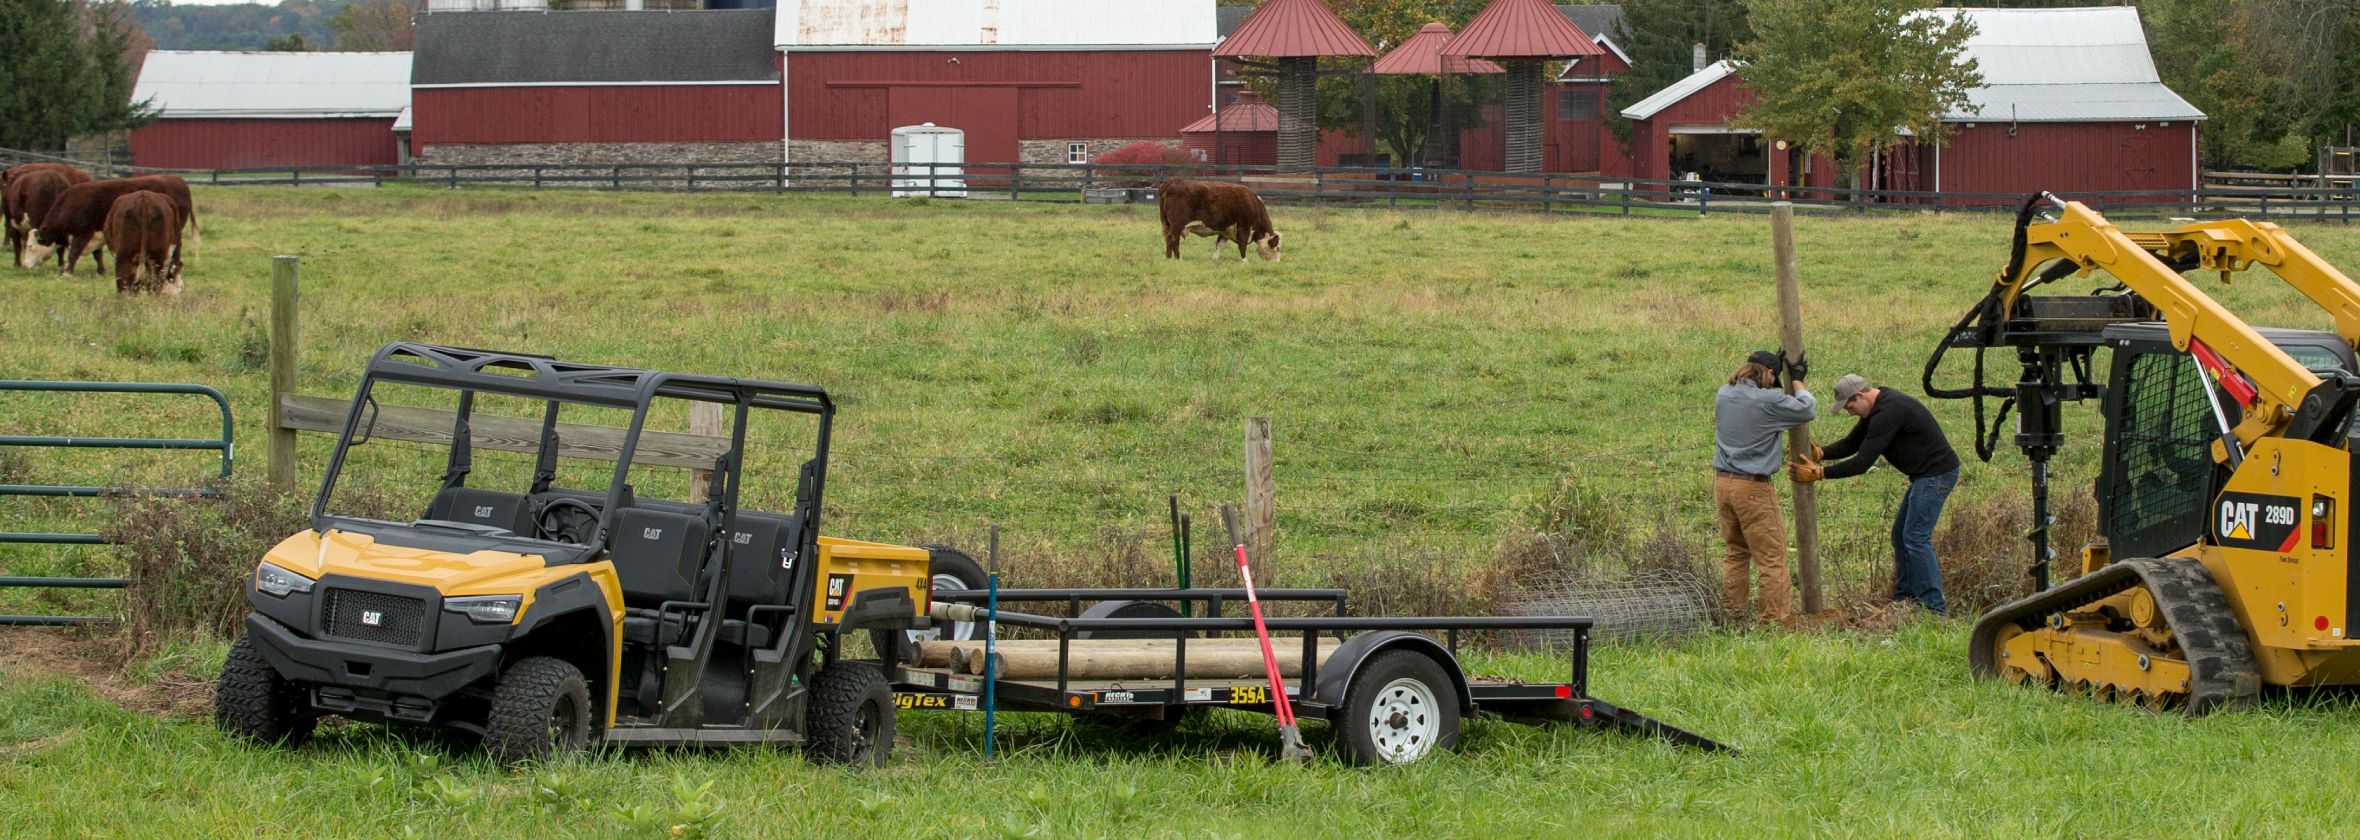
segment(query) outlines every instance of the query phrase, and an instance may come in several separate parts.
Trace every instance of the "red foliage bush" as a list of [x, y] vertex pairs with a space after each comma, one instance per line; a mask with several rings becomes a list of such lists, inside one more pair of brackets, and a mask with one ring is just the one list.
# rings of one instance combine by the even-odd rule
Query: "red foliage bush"
[[[1196, 169], [1187, 165], [1195, 162], [1187, 153], [1176, 147], [1153, 141], [1139, 141], [1099, 154], [1092, 163], [1101, 164], [1144, 165], [1165, 166], [1161, 173], [1167, 177], [1185, 177], [1196, 173]], [[1108, 173], [1108, 186], [1135, 187], [1150, 186], [1156, 179], [1156, 171], [1134, 170], [1118, 174]]]

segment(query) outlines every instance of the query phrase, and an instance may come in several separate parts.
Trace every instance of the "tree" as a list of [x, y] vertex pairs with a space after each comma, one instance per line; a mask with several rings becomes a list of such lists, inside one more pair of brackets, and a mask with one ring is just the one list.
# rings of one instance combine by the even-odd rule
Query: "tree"
[[1632, 122], [1619, 117], [1622, 110], [1691, 74], [1693, 45], [1705, 44], [1708, 60], [1730, 57], [1738, 45], [1751, 37], [1745, 0], [1624, 0], [1623, 15], [1612, 38], [1630, 56], [1631, 70], [1615, 79], [1608, 89], [1609, 114], [1607, 124], [1627, 153]]
[[[1359, 137], [1374, 128], [1375, 136], [1367, 139], [1372, 147], [1381, 143], [1404, 165], [1422, 162], [1433, 126], [1434, 87], [1432, 77], [1367, 78], [1363, 75], [1373, 59], [1324, 59], [1318, 84], [1318, 126], [1323, 129], [1338, 129]], [[1333, 11], [1381, 55], [1409, 38], [1428, 22], [1442, 22], [1458, 30], [1486, 4], [1486, 0], [1325, 0]], [[1455, 114], [1476, 115], [1474, 94], [1483, 84], [1465, 77], [1446, 80], [1441, 87], [1445, 105]], [[1272, 103], [1278, 102], [1274, 77], [1258, 74], [1248, 77], [1248, 86]], [[1225, 0], [1221, 5], [1260, 6], [1256, 0]], [[1374, 120], [1368, 109], [1375, 105]]]
[[1965, 16], [1927, 13], [1931, 0], [1745, 0], [1753, 39], [1738, 46], [1739, 75], [1756, 102], [1733, 117], [1732, 126], [1759, 129], [1767, 136], [1795, 143], [1808, 153], [1827, 155], [1835, 161], [1839, 187], [1855, 186], [1859, 167], [1875, 152], [1901, 144], [1903, 130], [1922, 141], [1940, 142], [1944, 134], [1943, 115], [1968, 107], [1968, 92], [1983, 81], [1963, 47], [1975, 29]]
[[114, 3], [90, 8], [73, 0], [7, 0], [0, 9], [0, 87], [0, 148], [59, 150], [73, 137], [134, 128], [153, 118], [153, 108], [129, 101], [134, 68], [125, 61], [135, 33]]
[[266, 43], [263, 49], [267, 51], [278, 52], [309, 52], [314, 50], [313, 46], [299, 33], [292, 33], [285, 36], [273, 39]]
[[341, 51], [411, 51], [415, 41], [414, 21], [419, 12], [420, 0], [354, 0], [330, 19], [329, 26], [335, 34], [335, 49]]

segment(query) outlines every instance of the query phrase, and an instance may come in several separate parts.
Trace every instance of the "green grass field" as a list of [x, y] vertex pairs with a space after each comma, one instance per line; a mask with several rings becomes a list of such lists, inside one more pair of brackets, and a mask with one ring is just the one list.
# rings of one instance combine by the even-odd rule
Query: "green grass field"
[[[241, 429], [240, 472], [260, 472], [270, 255], [303, 256], [301, 391], [348, 396], [367, 354], [392, 339], [528, 350], [590, 361], [820, 383], [842, 401], [827, 515], [832, 535], [976, 545], [991, 523], [1007, 529], [1004, 563], [1013, 584], [1162, 574], [1165, 494], [1178, 493], [1199, 519], [1198, 583], [1223, 582], [1213, 506], [1241, 495], [1240, 424], [1251, 415], [1273, 419], [1280, 520], [1273, 576], [1286, 585], [1393, 583], [1360, 603], [1399, 612], [1453, 600], [1416, 591], [1466, 585], [1509, 544], [1538, 530], [1569, 531], [1602, 552], [1660, 531], [1695, 554], [1710, 550], [1710, 393], [1744, 353], [1776, 337], [1766, 219], [1541, 219], [1513, 215], [1279, 209], [1289, 257], [1282, 263], [1210, 263], [1202, 239], [1165, 262], [1152, 212], [1120, 207], [729, 196], [389, 190], [200, 189], [205, 236], [179, 300], [117, 299], [105, 278], [0, 269], [0, 377], [206, 382], [231, 395]], [[1148, 745], [1037, 718], [1012, 721], [1005, 759], [979, 761], [980, 721], [913, 713], [895, 768], [857, 776], [812, 768], [790, 754], [628, 755], [518, 773], [414, 748], [374, 727], [343, 728], [293, 756], [238, 748], [199, 722], [126, 711], [65, 680], [12, 673], [0, 688], [0, 826], [45, 835], [513, 835], [547, 826], [569, 835], [655, 836], [720, 801], [717, 835], [1117, 836], [1680, 834], [1934, 835], [2329, 834], [2360, 791], [2351, 704], [2306, 701], [2190, 722], [1968, 682], [1956, 619], [1876, 634], [1717, 633], [1684, 643], [1603, 648], [1593, 680], [1599, 695], [1745, 747], [1742, 756], [1704, 756], [1618, 736], [1477, 726], [1462, 757], [1395, 772], [1271, 767], [1267, 719], [1220, 716]], [[1915, 393], [1924, 356], [2005, 260], [2007, 227], [1999, 217], [1802, 218], [1797, 227], [1816, 380], [1852, 370]], [[8, 434], [201, 436], [209, 423], [191, 403], [0, 394]], [[1830, 580], [1864, 591], [1884, 564], [1885, 522], [1901, 482], [1884, 472], [1822, 490]], [[37, 451], [0, 460], [0, 482], [186, 483], [210, 472], [204, 459]], [[2026, 490], [2021, 456], [1968, 465], [1952, 510], [2009, 511]], [[2260, 279], [2214, 290], [2257, 323], [2322, 327], [2326, 320], [2284, 288]], [[108, 503], [0, 501], [0, 529], [81, 530], [109, 515]], [[0, 574], [113, 573], [120, 566], [103, 551], [0, 548]], [[2087, 487], [2096, 454], [2094, 406], [2072, 409], [2059, 486]], [[2004, 518], [1954, 514], [1945, 545], [2017, 552]], [[2303, 225], [2297, 235], [2331, 262], [2360, 267], [2360, 231]], [[0, 608], [106, 610], [115, 596], [0, 592]], [[1503, 656], [1486, 668], [1533, 679], [1557, 673], [1553, 660]], [[1963, 452], [1973, 423], [1964, 404], [1935, 405]], [[328, 441], [305, 437], [304, 480], [316, 479]]]

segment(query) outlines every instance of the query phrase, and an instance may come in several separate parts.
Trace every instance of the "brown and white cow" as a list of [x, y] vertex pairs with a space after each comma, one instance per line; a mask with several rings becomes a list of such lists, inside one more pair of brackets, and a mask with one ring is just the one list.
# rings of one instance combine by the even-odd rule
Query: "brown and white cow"
[[[71, 187], [59, 197], [32, 235], [32, 241], [20, 261], [21, 266], [31, 268], [59, 247], [66, 248], [65, 272], [71, 275], [81, 254], [94, 243], [103, 248], [105, 243], [100, 234], [115, 200], [129, 193], [144, 190], [160, 193], [172, 202], [179, 223], [186, 226], [192, 234], [192, 244], [201, 244], [189, 189], [184, 179], [171, 175], [146, 175], [128, 178], [96, 181]], [[105, 270], [103, 255], [93, 254], [99, 270]]]
[[[31, 266], [23, 259], [27, 240], [60, 196], [71, 186], [64, 175], [55, 171], [39, 170], [15, 174], [4, 187], [0, 187], [0, 200], [4, 200], [6, 239], [12, 252], [12, 260]], [[62, 252], [57, 260], [62, 270], [64, 261]]]
[[1213, 255], [1217, 260], [1225, 242], [1237, 242], [1240, 261], [1245, 260], [1248, 243], [1254, 245], [1265, 260], [1281, 260], [1281, 237], [1273, 227], [1266, 206], [1252, 189], [1236, 183], [1173, 179], [1158, 186], [1158, 203], [1168, 259], [1180, 259], [1179, 242], [1183, 233], [1216, 238]]
[[111, 206], [103, 228], [107, 246], [116, 253], [115, 277], [119, 293], [156, 292], [175, 296], [182, 291], [180, 249], [180, 220], [172, 199], [158, 192], [139, 190], [119, 196]]
[[[58, 190], [92, 180], [87, 172], [67, 164], [51, 162], [35, 162], [0, 169], [0, 220], [5, 220], [8, 240], [12, 249], [12, 259], [21, 259], [22, 245], [33, 224], [37, 224], [56, 195], [50, 194], [38, 209], [25, 208], [16, 203], [11, 185], [19, 178], [37, 172], [50, 172], [62, 177], [63, 183]], [[18, 220], [28, 214], [32, 216], [31, 221], [19, 226]]]

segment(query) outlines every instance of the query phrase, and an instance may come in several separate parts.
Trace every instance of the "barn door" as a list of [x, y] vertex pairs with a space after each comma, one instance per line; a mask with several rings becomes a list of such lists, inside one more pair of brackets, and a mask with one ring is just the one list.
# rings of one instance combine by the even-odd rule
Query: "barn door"
[[[961, 129], [965, 134], [966, 160], [999, 163], [1019, 160], [1017, 121], [1018, 89], [1011, 87], [972, 87], [898, 86], [891, 88], [888, 103], [890, 122], [895, 127], [912, 126], [930, 122], [941, 127]], [[967, 169], [971, 182], [980, 173], [986, 188], [1005, 177], [1005, 168]]]

